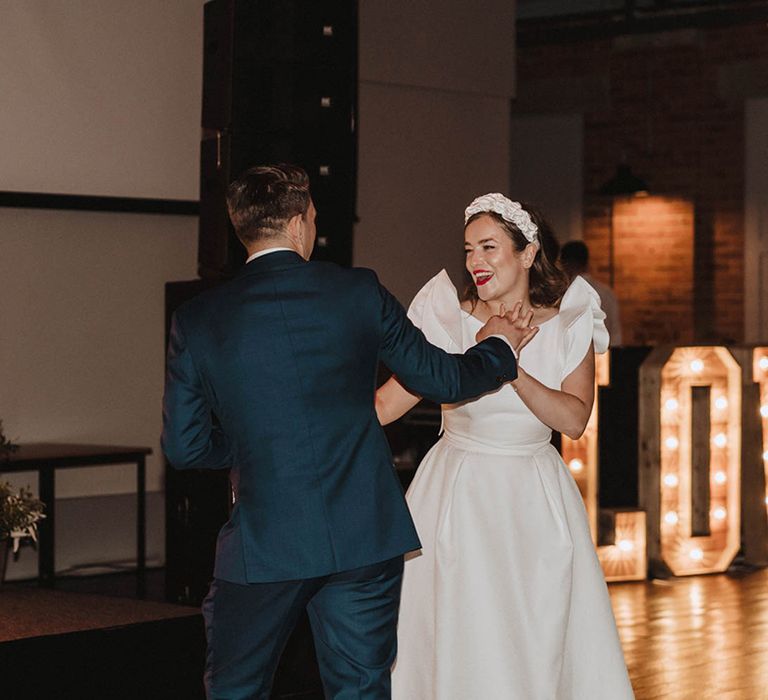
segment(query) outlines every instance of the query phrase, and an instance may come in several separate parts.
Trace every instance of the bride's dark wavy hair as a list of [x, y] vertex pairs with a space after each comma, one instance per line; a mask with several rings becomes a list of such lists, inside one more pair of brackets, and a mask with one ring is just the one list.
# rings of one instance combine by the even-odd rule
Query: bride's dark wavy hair
[[[550, 225], [538, 211], [525, 203], [521, 203], [522, 208], [527, 212], [538, 229], [539, 247], [529, 272], [529, 293], [531, 304], [537, 307], [549, 307], [556, 306], [568, 287], [568, 279], [564, 272], [556, 265], [559, 248], [559, 244]], [[529, 242], [516, 225], [503, 219], [499, 214], [490, 211], [476, 213], [467, 220], [465, 227], [481, 216], [489, 216], [510, 238], [516, 251], [521, 252], [525, 249]], [[468, 271], [464, 271], [468, 282], [462, 299], [471, 301], [473, 309], [479, 300], [476, 287]]]

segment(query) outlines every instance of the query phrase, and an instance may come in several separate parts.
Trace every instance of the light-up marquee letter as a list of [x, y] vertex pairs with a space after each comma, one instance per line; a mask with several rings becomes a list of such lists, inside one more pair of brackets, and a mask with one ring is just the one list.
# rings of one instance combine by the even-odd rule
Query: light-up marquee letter
[[599, 436], [598, 413], [598, 386], [608, 386], [610, 373], [609, 354], [596, 355], [596, 373], [595, 401], [586, 429], [577, 441], [563, 435], [561, 444], [562, 456], [576, 482], [582, 496], [587, 513], [593, 540], [598, 543], [598, 529], [612, 543], [597, 547], [597, 553], [607, 582], [645, 579], [647, 575], [645, 513], [638, 510], [599, 511], [598, 504], [598, 440]]
[[640, 434], [640, 500], [648, 515], [648, 546], [652, 567], [658, 572], [668, 570], [677, 576], [725, 571], [738, 551], [740, 543], [740, 462], [741, 370], [731, 354], [723, 347], [658, 347], [641, 367]]
[[764, 347], [759, 347], [754, 349], [753, 356], [753, 381], [759, 385], [760, 399], [760, 411], [762, 431], [763, 454], [762, 454], [765, 473], [766, 489], [764, 502], [768, 508], [768, 348]]
[[562, 434], [561, 441], [561, 451], [563, 459], [570, 471], [578, 487], [586, 508], [593, 540], [597, 541], [598, 509], [598, 414], [597, 387], [607, 385], [609, 378], [609, 359], [608, 354], [595, 355], [595, 398], [590, 416], [586, 427], [581, 437], [575, 440]]

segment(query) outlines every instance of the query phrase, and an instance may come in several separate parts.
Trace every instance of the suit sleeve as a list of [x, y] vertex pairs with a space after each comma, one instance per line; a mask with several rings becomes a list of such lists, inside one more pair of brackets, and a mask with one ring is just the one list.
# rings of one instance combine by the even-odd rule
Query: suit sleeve
[[409, 320], [403, 307], [384, 287], [378, 284], [381, 303], [382, 333], [381, 360], [396, 374], [399, 380], [412, 391], [437, 403], [454, 403], [472, 398], [497, 388], [503, 383], [514, 380], [517, 376], [517, 364], [512, 349], [504, 340], [492, 337], [474, 346], [462, 355], [449, 353], [429, 343], [421, 331]]
[[200, 468], [221, 469], [230, 467], [231, 463], [229, 443], [221, 428], [213, 423], [211, 406], [205, 394], [201, 380], [190, 353], [179, 318], [175, 313], [172, 320], [167, 359], [165, 389], [163, 403], [163, 417], [162, 448], [172, 466], [178, 469]]

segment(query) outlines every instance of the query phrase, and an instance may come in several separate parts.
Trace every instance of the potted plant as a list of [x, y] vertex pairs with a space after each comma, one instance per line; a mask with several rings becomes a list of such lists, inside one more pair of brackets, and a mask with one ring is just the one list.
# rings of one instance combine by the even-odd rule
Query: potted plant
[[27, 537], [37, 542], [37, 522], [44, 517], [43, 512], [44, 505], [39, 499], [35, 498], [29, 488], [21, 488], [16, 492], [8, 482], [0, 483], [0, 583], [4, 580], [8, 553], [11, 543], [14, 554], [18, 553], [21, 541]]
[[[8, 482], [0, 482], [0, 583], [4, 582], [8, 551], [11, 546], [15, 555], [18, 551], [22, 540], [28, 538], [37, 541], [37, 522], [44, 517], [43, 512], [44, 505], [39, 499], [35, 498], [29, 488], [22, 488], [17, 491]], [[14, 444], [3, 434], [2, 421], [0, 421], [0, 470], [2, 466], [2, 459], [17, 450], [18, 446]]]

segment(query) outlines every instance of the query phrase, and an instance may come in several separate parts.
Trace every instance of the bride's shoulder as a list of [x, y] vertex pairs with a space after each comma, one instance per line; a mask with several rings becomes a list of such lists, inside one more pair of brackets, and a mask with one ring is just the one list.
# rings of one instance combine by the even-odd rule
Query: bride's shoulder
[[408, 316], [413, 323], [424, 331], [430, 341], [446, 349], [447, 345], [442, 342], [441, 338], [449, 339], [460, 345], [461, 331], [461, 308], [457, 291], [446, 271], [442, 270], [433, 277], [421, 288], [412, 301], [408, 310]]
[[433, 307], [440, 307], [459, 308], [459, 300], [457, 291], [445, 269], [442, 269], [425, 284], [417, 293], [413, 299], [410, 307], [422, 307], [426, 305]]
[[573, 280], [561, 300], [559, 315], [562, 325], [571, 339], [576, 341], [576, 345], [587, 344], [594, 342], [595, 350], [599, 353], [605, 352], [608, 346], [609, 337], [605, 325], [605, 314], [601, 307], [600, 297], [591, 285], [581, 277], [577, 276]]

